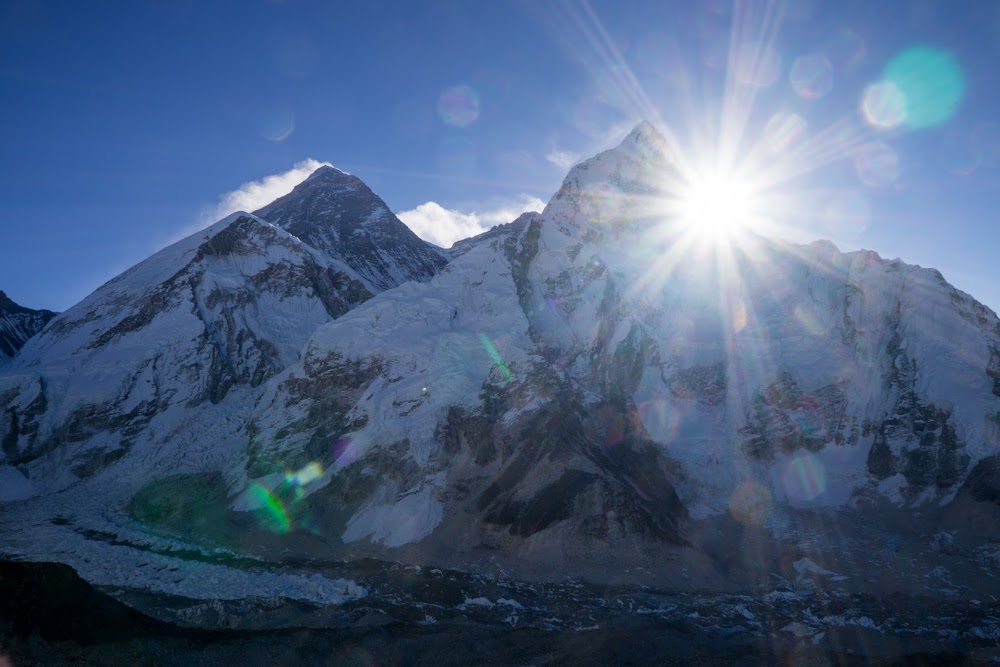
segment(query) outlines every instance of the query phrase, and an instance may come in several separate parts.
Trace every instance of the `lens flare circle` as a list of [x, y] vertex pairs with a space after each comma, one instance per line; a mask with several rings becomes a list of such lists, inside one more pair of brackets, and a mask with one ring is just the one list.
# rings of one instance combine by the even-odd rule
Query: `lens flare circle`
[[509, 381], [513, 378], [513, 374], [505, 363], [499, 352], [493, 343], [486, 334], [480, 332], [479, 339], [481, 344], [498, 370], [505, 381]]
[[891, 60], [883, 74], [883, 79], [891, 83], [899, 90], [905, 101], [906, 115], [904, 121], [909, 128], [921, 128], [939, 125], [950, 119], [956, 111], [965, 94], [965, 76], [956, 59], [947, 51], [931, 47], [915, 46], [905, 50]]
[[318, 479], [325, 473], [323, 468], [318, 462], [311, 462], [296, 472], [287, 472], [285, 476], [286, 483], [292, 484], [298, 486], [306, 486]]
[[640, 419], [644, 427], [654, 440], [668, 446], [676, 440], [680, 424], [680, 417], [678, 413], [668, 401], [659, 398], [655, 398], [641, 403], [637, 407]]
[[257, 129], [259, 136], [267, 141], [275, 143], [281, 143], [291, 137], [296, 128], [295, 115], [291, 107], [283, 105], [275, 107], [262, 109], [257, 119]]
[[330, 460], [336, 467], [341, 469], [350, 465], [357, 461], [363, 452], [359, 444], [351, 438], [347, 437], [340, 437], [331, 443], [329, 455]]
[[782, 483], [785, 493], [789, 500], [796, 502], [809, 502], [815, 500], [826, 491], [826, 478], [825, 469], [821, 461], [814, 455], [807, 453], [799, 453], [786, 464], [782, 477]]
[[862, 111], [867, 122], [872, 126], [883, 129], [891, 129], [900, 125], [907, 119], [907, 112], [906, 99], [901, 89], [894, 83], [889, 80], [867, 86], [862, 99]]
[[795, 59], [790, 71], [790, 83], [796, 94], [806, 99], [818, 99], [823, 97], [833, 89], [833, 66], [828, 58], [822, 54], [811, 54]]
[[729, 499], [728, 506], [731, 515], [738, 521], [746, 525], [762, 525], [770, 515], [772, 508], [772, 500], [771, 493], [763, 485], [748, 479], [739, 485]]
[[437, 107], [438, 113], [443, 122], [454, 127], [464, 128], [473, 124], [478, 118], [480, 114], [480, 101], [478, 91], [467, 85], [457, 85], [445, 89], [438, 98]]
[[836, 31], [826, 45], [825, 51], [830, 54], [833, 63], [840, 70], [849, 69], [863, 60], [867, 51], [865, 43], [861, 36], [851, 29], [844, 28]]
[[292, 526], [292, 520], [280, 498], [274, 492], [259, 484], [253, 484], [249, 489], [261, 511], [261, 516], [266, 527], [274, 532], [288, 533]]
[[899, 158], [896, 152], [889, 146], [882, 142], [872, 142], [862, 145], [856, 152], [854, 158], [855, 168], [859, 178], [866, 185], [878, 188], [886, 188], [895, 183], [899, 175]]

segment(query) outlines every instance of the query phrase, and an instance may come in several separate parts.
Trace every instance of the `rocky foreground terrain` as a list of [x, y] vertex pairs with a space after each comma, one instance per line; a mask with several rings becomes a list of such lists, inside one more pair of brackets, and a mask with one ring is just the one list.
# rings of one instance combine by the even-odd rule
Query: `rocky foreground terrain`
[[[786, 581], [766, 595], [671, 593], [640, 587], [596, 587], [572, 580], [559, 584], [530, 584], [497, 577], [373, 562], [353, 564], [354, 576], [378, 589], [374, 597], [329, 609], [274, 599], [246, 600], [232, 604], [163, 598], [119, 591], [134, 607], [155, 606], [166, 620], [150, 617], [92, 588], [62, 564], [0, 562], [0, 655], [16, 665], [85, 664], [408, 665], [469, 664], [683, 664], [934, 665], [985, 664], [1000, 659], [1000, 620], [986, 605], [951, 602], [928, 596], [878, 596], [814, 590], [797, 591]], [[199, 627], [209, 619], [213, 629]]]

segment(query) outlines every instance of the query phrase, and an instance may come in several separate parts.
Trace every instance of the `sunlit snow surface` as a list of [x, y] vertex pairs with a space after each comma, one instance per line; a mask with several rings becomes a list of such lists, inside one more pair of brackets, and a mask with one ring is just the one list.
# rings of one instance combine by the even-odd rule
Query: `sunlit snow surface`
[[[428, 284], [411, 283], [381, 295], [313, 334], [303, 359], [335, 354], [346, 359], [379, 358], [385, 366], [353, 411], [367, 418], [366, 427], [348, 436], [359, 450], [408, 439], [408, 456], [426, 469], [426, 480], [411, 489], [383, 489], [352, 519], [344, 540], [369, 536], [391, 547], [421, 539], [441, 516], [429, 491], [439, 470], [430, 461], [438, 446], [433, 434], [447, 405], [477, 406], [478, 394], [492, 371], [500, 382], [520, 382], [544, 344], [563, 350], [615, 350], [635, 328], [653, 342], [657, 363], [644, 366], [632, 397], [647, 432], [685, 472], [677, 490], [695, 518], [726, 513], [737, 490], [749, 481], [763, 488], [777, 507], [847, 506], [859, 490], [874, 490], [898, 501], [898, 488], [874, 483], [866, 465], [874, 435], [866, 423], [878, 424], [890, 414], [897, 395], [888, 386], [885, 352], [895, 334], [908, 359], [921, 361], [912, 386], [923, 401], [952, 413], [972, 462], [995, 452], [997, 432], [984, 417], [998, 405], [985, 372], [996, 317], [945, 283], [936, 271], [884, 260], [870, 252], [841, 253], [827, 241], [799, 247], [748, 235], [730, 246], [707, 250], [685, 245], [683, 234], [662, 224], [660, 184], [650, 176], [670, 167], [654, 129], [643, 125], [618, 147], [574, 168], [545, 211], [523, 294], [517, 294], [511, 262], [501, 243], [485, 244], [458, 258]], [[791, 410], [791, 424], [818, 437], [819, 450], [777, 451], [770, 460], [752, 460], [740, 449], [756, 397], [767, 396], [778, 376], [788, 370], [802, 395]], [[264, 440], [276, 437], [289, 420], [306, 414], [309, 405], [293, 405], [283, 393], [282, 378], [273, 383], [255, 415]], [[718, 401], [705, 401], [677, 388], [686, 371], [717, 368], [726, 387]], [[600, 398], [595, 376], [584, 352], [566, 372], [593, 401]], [[608, 319], [601, 311], [610, 289], [622, 294], [621, 318]], [[308, 439], [308, 432], [284, 441], [286, 448]], [[836, 406], [819, 405], [826, 395], [836, 392]], [[304, 378], [301, 361], [285, 375]], [[612, 330], [599, 331], [603, 318]]]

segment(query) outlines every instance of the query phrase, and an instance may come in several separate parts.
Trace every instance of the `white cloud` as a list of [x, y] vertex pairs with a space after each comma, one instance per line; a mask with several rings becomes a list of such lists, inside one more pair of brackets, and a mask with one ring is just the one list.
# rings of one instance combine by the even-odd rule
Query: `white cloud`
[[575, 165], [580, 159], [578, 154], [569, 151], [553, 150], [545, 155], [546, 160], [561, 169], [566, 170]]
[[244, 211], [251, 212], [262, 207], [289, 192], [319, 167], [330, 164], [310, 158], [295, 164], [291, 170], [282, 173], [270, 175], [258, 180], [245, 183], [235, 190], [221, 195], [217, 205], [204, 215], [207, 223], [214, 222], [236, 211]]
[[259, 180], [245, 183], [236, 189], [220, 195], [216, 204], [205, 208], [194, 222], [174, 232], [155, 239], [150, 248], [155, 251], [200, 231], [228, 215], [237, 211], [251, 212], [262, 207], [289, 192], [319, 167], [330, 164], [309, 158], [297, 163], [288, 171], [267, 176]]
[[434, 202], [430, 201], [419, 205], [413, 209], [400, 212], [396, 216], [421, 238], [442, 247], [448, 248], [457, 240], [481, 233], [484, 229], [480, 223], [478, 216], [474, 213], [469, 214], [447, 209]]
[[470, 212], [445, 208], [436, 202], [430, 201], [419, 205], [413, 209], [397, 213], [397, 217], [421, 238], [442, 247], [447, 248], [459, 240], [479, 234], [496, 225], [511, 222], [525, 211], [541, 211], [546, 204], [540, 199], [529, 195], [520, 195], [511, 199], [491, 200], [480, 206], [472, 207]]

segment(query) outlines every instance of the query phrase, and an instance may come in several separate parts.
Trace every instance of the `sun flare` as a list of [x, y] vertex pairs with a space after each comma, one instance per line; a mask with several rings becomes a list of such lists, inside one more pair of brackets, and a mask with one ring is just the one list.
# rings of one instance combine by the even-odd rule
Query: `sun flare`
[[694, 177], [679, 198], [679, 212], [682, 223], [695, 235], [714, 241], [727, 241], [753, 225], [758, 213], [758, 193], [748, 180], [732, 173], [716, 172]]

